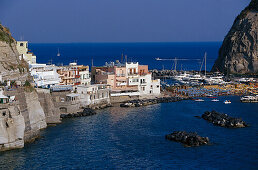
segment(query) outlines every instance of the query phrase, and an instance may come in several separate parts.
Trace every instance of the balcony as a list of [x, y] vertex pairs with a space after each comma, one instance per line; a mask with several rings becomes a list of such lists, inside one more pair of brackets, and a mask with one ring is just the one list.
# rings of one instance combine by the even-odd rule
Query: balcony
[[120, 77], [125, 77], [125, 74], [118, 74], [115, 76]]

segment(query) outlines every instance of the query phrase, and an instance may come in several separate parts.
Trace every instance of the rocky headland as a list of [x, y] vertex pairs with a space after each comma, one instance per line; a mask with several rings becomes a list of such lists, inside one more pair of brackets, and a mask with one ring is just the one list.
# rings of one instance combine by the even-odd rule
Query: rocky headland
[[224, 73], [247, 74], [257, 74], [258, 72], [258, 13], [258, 0], [252, 0], [248, 6], [237, 16], [230, 30], [226, 36], [221, 47], [219, 51], [219, 56], [214, 65], [211, 71], [219, 71]]
[[[38, 93], [29, 83], [32, 79], [29, 74], [28, 69], [28, 65], [23, 59], [19, 59], [19, 55], [16, 46], [16, 41], [11, 35], [8, 28], [5, 27], [0, 24], [0, 75], [2, 76], [2, 80], [5, 81], [20, 82], [20, 85], [16, 87], [9, 89], [4, 87], [3, 94], [6, 96], [15, 96], [15, 101], [10, 103], [0, 104], [0, 151], [13, 149], [18, 148], [22, 148], [25, 142], [31, 142], [40, 135], [40, 130], [47, 127], [48, 120], [46, 120], [46, 110], [54, 110], [54, 106], [50, 104], [52, 100], [49, 100], [47, 95], [42, 96], [40, 101]], [[48, 104], [44, 105], [44, 101], [48, 101]], [[56, 113], [56, 110], [51, 113]]]

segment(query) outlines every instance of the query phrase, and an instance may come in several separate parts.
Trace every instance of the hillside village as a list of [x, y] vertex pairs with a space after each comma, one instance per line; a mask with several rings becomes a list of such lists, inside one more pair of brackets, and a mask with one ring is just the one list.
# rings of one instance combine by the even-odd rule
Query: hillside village
[[[37, 92], [48, 93], [52, 95], [56, 107], [59, 108], [59, 112], [63, 114], [76, 112], [83, 107], [98, 107], [98, 105], [109, 105], [111, 100], [114, 102], [119, 102], [127, 100], [132, 97], [136, 98], [143, 97], [149, 98], [160, 96], [160, 79], [153, 80], [152, 75], [148, 69], [148, 65], [141, 65], [137, 62], [128, 62], [120, 63], [119, 61], [107, 63], [103, 66], [92, 66], [91, 73], [89, 66], [79, 65], [75, 62], [65, 66], [57, 66], [51, 63], [50, 65], [37, 63], [36, 56], [28, 48], [28, 41], [17, 41], [16, 46], [19, 56], [19, 60], [28, 62], [29, 68], [31, 79], [30, 85], [35, 88]], [[22, 85], [21, 81], [5, 79], [7, 91]], [[11, 96], [15, 101], [16, 97]]]

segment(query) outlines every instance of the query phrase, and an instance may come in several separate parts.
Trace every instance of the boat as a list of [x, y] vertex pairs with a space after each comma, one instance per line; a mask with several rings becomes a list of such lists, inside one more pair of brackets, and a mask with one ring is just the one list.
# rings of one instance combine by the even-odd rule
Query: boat
[[159, 61], [163, 59], [158, 58], [154, 58]]
[[231, 101], [230, 100], [226, 100], [225, 99], [224, 104], [231, 104]]
[[240, 101], [243, 102], [258, 102], [258, 95], [254, 96], [245, 96], [240, 98]]
[[220, 100], [216, 99], [214, 99], [210, 101], [214, 102], [218, 102]]
[[197, 99], [194, 101], [199, 102], [203, 102], [205, 100], [201, 99]]
[[59, 57], [61, 55], [59, 51], [59, 47], [58, 50], [57, 56]]

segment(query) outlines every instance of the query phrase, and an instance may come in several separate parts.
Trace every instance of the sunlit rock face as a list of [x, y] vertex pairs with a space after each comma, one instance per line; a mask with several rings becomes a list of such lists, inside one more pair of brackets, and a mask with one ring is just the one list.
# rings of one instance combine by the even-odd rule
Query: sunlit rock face
[[0, 151], [8, 150], [17, 148], [21, 148], [24, 147], [24, 135], [25, 125], [24, 118], [21, 113], [19, 108], [16, 106], [11, 106], [5, 107], [5, 106], [0, 108]]
[[0, 24], [0, 75], [2, 76], [3, 80], [18, 80], [25, 81], [28, 77], [28, 65], [24, 60], [20, 60], [19, 58], [19, 54], [16, 48], [16, 42], [14, 38], [11, 35], [8, 28], [5, 27]]
[[258, 73], [258, 32], [258, 0], [252, 0], [248, 7], [245, 8], [241, 13], [235, 20], [232, 27], [226, 36], [221, 47], [219, 51], [219, 56], [214, 65], [211, 71], [218, 71], [226, 73], [232, 73], [249, 74]]

